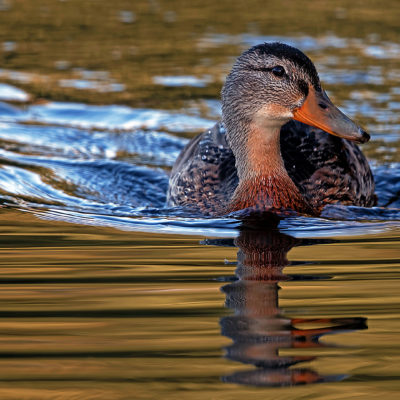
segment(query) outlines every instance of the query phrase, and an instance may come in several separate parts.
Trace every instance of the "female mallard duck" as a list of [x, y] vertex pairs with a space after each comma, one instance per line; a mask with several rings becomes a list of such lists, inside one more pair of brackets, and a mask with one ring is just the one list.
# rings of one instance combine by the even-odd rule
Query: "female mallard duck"
[[293, 210], [304, 214], [318, 215], [326, 204], [339, 203], [346, 205], [373, 206], [376, 202], [373, 177], [367, 161], [361, 151], [354, 142], [363, 143], [369, 140], [369, 135], [335, 107], [321, 87], [317, 71], [309, 58], [296, 48], [280, 43], [265, 43], [248, 49], [238, 58], [231, 71], [222, 90], [222, 124], [218, 123], [210, 130], [192, 139], [183, 150], [172, 168], [167, 197], [168, 205], [189, 207], [210, 215], [220, 215], [248, 208], [255, 211], [270, 211]]

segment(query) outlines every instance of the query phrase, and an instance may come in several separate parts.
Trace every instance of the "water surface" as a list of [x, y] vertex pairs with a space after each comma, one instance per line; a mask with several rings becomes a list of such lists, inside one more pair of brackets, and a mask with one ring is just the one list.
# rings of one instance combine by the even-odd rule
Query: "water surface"
[[[399, 378], [400, 158], [400, 46], [397, 1], [340, 2], [310, 6], [308, 1], [286, 1], [284, 6], [251, 0], [242, 5], [225, 2], [125, 1], [14, 1], [0, 1], [1, 44], [0, 95], [0, 278], [1, 282], [0, 335], [0, 397], [6, 399], [83, 399], [216, 398], [333, 399], [398, 398]], [[328, 206], [321, 218], [289, 217], [275, 227], [270, 224], [249, 230], [232, 218], [207, 218], [164, 206], [169, 172], [175, 159], [190, 137], [212, 126], [220, 117], [219, 90], [234, 58], [249, 46], [271, 40], [280, 40], [301, 48], [312, 58], [331, 97], [348, 114], [366, 127], [373, 139], [362, 147], [371, 164], [377, 185], [378, 207], [370, 208]]]

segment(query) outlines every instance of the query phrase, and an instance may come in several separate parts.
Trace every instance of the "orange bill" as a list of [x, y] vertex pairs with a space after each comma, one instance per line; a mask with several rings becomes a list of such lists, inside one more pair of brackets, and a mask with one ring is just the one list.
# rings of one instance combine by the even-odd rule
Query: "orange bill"
[[367, 132], [366, 132], [343, 113], [333, 104], [323, 89], [318, 93], [313, 87], [309, 87], [309, 92], [305, 101], [302, 106], [294, 111], [294, 119], [304, 123], [321, 129], [331, 134], [342, 138], [360, 143], [364, 143], [368, 141], [370, 137]]

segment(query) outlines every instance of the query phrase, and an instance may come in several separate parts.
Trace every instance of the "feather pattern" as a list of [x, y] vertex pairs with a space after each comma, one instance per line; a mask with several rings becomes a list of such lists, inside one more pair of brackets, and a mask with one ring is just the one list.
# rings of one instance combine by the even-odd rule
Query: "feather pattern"
[[[314, 210], [320, 210], [327, 204], [341, 203], [345, 205], [372, 206], [376, 204], [375, 187], [373, 177], [368, 163], [358, 146], [354, 143], [329, 134], [321, 130], [296, 121], [291, 121], [282, 127], [280, 136], [282, 157], [288, 174], [302, 195]], [[177, 160], [171, 173], [169, 190], [167, 196], [167, 203], [172, 206], [184, 206], [200, 211], [205, 214], [215, 215], [224, 213], [239, 182], [235, 164], [235, 157], [226, 139], [225, 130], [222, 124], [218, 123], [211, 129], [197, 136], [189, 142]], [[268, 205], [271, 200], [266, 192], [263, 201]]]

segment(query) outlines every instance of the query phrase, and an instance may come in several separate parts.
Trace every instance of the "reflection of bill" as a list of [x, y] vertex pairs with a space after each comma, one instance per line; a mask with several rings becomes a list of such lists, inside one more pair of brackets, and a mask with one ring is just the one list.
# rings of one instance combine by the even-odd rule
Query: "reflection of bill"
[[[331, 381], [336, 381], [346, 378], [342, 375], [324, 376], [309, 368], [289, 368], [297, 363], [314, 360], [315, 356], [280, 356], [279, 351], [283, 349], [318, 348], [328, 346], [319, 342], [319, 338], [326, 334], [367, 328], [365, 318], [356, 318], [296, 319], [282, 316], [278, 303], [278, 281], [291, 279], [281, 271], [288, 265], [287, 254], [292, 247], [304, 244], [304, 241], [285, 235], [276, 230], [262, 231], [245, 229], [234, 242], [239, 248], [236, 275], [238, 280], [223, 287], [222, 291], [226, 294], [226, 306], [234, 310], [235, 314], [221, 319], [222, 334], [233, 339], [233, 344], [226, 348], [227, 358], [247, 364], [254, 364], [258, 369], [242, 371], [223, 377], [223, 381], [243, 384], [273, 386], [282, 386]], [[313, 244], [308, 239], [306, 244]], [[302, 329], [295, 328], [302, 325]]]

